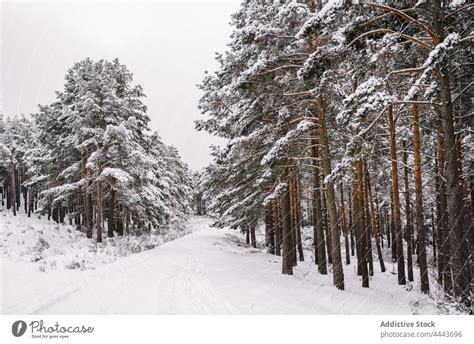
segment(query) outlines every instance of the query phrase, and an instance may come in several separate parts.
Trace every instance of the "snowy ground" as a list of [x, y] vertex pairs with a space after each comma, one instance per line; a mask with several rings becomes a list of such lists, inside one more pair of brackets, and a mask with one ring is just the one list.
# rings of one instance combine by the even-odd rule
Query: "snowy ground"
[[[293, 276], [281, 275], [280, 257], [267, 254], [261, 249], [248, 248], [242, 241], [242, 237], [234, 231], [209, 228], [210, 218], [192, 217], [189, 223], [190, 234], [148, 250], [113, 259], [105, 259], [104, 249], [88, 250], [89, 254], [97, 254], [100, 262], [94, 269], [72, 269], [62, 260], [50, 266], [52, 261], [59, 261], [54, 257], [73, 256], [93, 244], [89, 241], [77, 247], [69, 243], [75, 233], [67, 232], [68, 226], [58, 226], [45, 220], [28, 220], [22, 213], [15, 219], [5, 213], [0, 212], [0, 238], [2, 245], [2, 293], [0, 309], [2, 314], [435, 314], [440, 313], [440, 308], [432, 298], [417, 292], [417, 285], [398, 286], [391, 264], [387, 262], [387, 273], [381, 273], [374, 261], [375, 276], [371, 280], [370, 289], [362, 288], [360, 279], [355, 272], [355, 264], [345, 266], [346, 290], [341, 292], [332, 287], [332, 275], [323, 276], [319, 274], [310, 256], [296, 267]], [[31, 238], [31, 233], [39, 229], [49, 241], [47, 250], [39, 253], [45, 256], [35, 263], [31, 261], [37, 252], [25, 249], [39, 240]], [[54, 254], [55, 241], [69, 245], [64, 248], [68, 254]], [[21, 232], [27, 237], [23, 243], [18, 239]], [[49, 261], [47, 270], [41, 260], [45, 257]], [[25, 254], [16, 254], [22, 249]], [[123, 247], [119, 243], [113, 247]]]

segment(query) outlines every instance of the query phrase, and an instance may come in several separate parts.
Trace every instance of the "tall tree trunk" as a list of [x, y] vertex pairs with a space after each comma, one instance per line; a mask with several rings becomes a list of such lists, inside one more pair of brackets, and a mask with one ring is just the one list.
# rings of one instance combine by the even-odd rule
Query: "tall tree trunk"
[[97, 238], [97, 242], [100, 243], [102, 242], [102, 186], [100, 181], [97, 181], [96, 184], [96, 222]]
[[441, 113], [439, 113], [438, 132], [437, 159], [437, 171], [436, 175], [437, 187], [437, 235], [439, 251], [438, 258], [438, 270], [439, 274], [438, 279], [444, 290], [448, 294], [452, 293], [452, 274], [450, 265], [448, 264], [451, 253], [451, 247], [449, 239], [447, 204], [446, 191], [446, 180], [444, 171], [445, 161], [444, 136], [443, 134], [441, 120]]
[[292, 250], [291, 250], [293, 262], [293, 266], [297, 266], [297, 235], [296, 231], [297, 223], [296, 219], [295, 192], [294, 179], [295, 178], [291, 177], [288, 181], [289, 188], [290, 204], [290, 210], [291, 230], [291, 234]]
[[377, 214], [377, 220], [379, 231], [381, 247], [383, 250], [384, 246], [384, 230], [385, 232], [384, 225], [384, 218], [383, 209], [381, 212], [377, 198], [374, 198], [375, 205]]
[[282, 228], [280, 212], [280, 202], [278, 197], [274, 202], [273, 211], [274, 218], [273, 225], [274, 223], [275, 239], [275, 254], [278, 256], [282, 255], [281, 254], [281, 236]]
[[256, 237], [255, 226], [253, 223], [250, 228], [250, 231], [251, 245], [254, 248], [258, 247], [257, 246], [256, 241]]
[[[449, 265], [451, 266], [453, 274], [453, 285], [454, 295], [464, 302], [468, 302], [470, 297], [469, 294], [470, 282], [467, 277], [468, 273], [468, 264], [463, 258], [467, 250], [467, 234], [461, 220], [463, 206], [460, 179], [457, 166], [457, 153], [454, 132], [454, 125], [451, 100], [451, 93], [449, 87], [449, 79], [447, 77], [442, 77], [441, 89], [444, 111], [444, 115], [442, 119], [444, 134], [444, 148], [446, 156], [446, 172], [447, 186], [446, 184], [449, 231], [449, 239], [452, 249]], [[444, 70], [443, 73], [447, 74], [448, 70]]]
[[385, 210], [384, 215], [384, 219], [386, 227], [387, 245], [388, 248], [392, 247], [392, 261], [397, 261], [393, 259], [392, 231], [391, 226], [392, 228], [392, 222], [393, 215], [392, 217], [393, 211], [392, 190], [390, 190], [390, 195], [391, 201], [390, 205], [391, 211], [390, 215], [389, 215], [387, 210]]
[[15, 184], [16, 188], [15, 186], [16, 205], [16, 210], [19, 211], [21, 204], [21, 180], [20, 176], [21, 174], [21, 170], [16, 169], [15, 174], [16, 179]]
[[318, 265], [318, 271], [322, 274], [327, 274], [326, 247], [323, 225], [322, 220], [323, 215], [322, 210], [321, 198], [320, 167], [318, 163], [318, 142], [315, 138], [312, 143], [312, 150], [313, 164], [315, 168], [313, 182], [313, 228], [314, 236], [315, 260]]
[[12, 199], [12, 203], [11, 203], [13, 210], [13, 215], [16, 216], [17, 210], [16, 183], [16, 168], [14, 164], [12, 162], [11, 167], [11, 181]]
[[366, 166], [366, 181], [368, 193], [369, 206], [371, 211], [372, 225], [376, 246], [377, 254], [381, 270], [381, 272], [385, 272], [385, 267], [381, 248], [380, 241], [378, 225], [377, 217], [377, 213], [374, 204], [371, 185], [370, 180], [370, 174]]
[[346, 264], [349, 265], [350, 263], [350, 258], [349, 237], [349, 231], [347, 225], [346, 219], [346, 215], [344, 199], [343, 183], [341, 181], [340, 186], [341, 210], [341, 222], [343, 233], [344, 233], [345, 249]]
[[352, 197], [353, 205], [354, 229], [355, 235], [356, 250], [357, 266], [357, 275], [362, 277], [362, 242], [361, 238], [362, 228], [361, 221], [360, 198], [360, 188], [358, 176], [358, 162], [356, 162], [354, 168], [354, 179], [352, 188], [353, 190], [353, 199]]
[[373, 231], [370, 210], [368, 184], [366, 179], [367, 171], [367, 166], [363, 160], [363, 172], [362, 177], [364, 184], [363, 195], [364, 193], [364, 199], [363, 197], [365, 216], [364, 214], [365, 223], [364, 227], [366, 232], [366, 244], [367, 248], [366, 251], [369, 267], [369, 275], [372, 276], [374, 275], [373, 260], [371, 238], [371, 231]]
[[452, 249], [449, 263], [452, 268], [453, 278], [453, 288], [455, 296], [465, 303], [470, 302], [470, 297], [469, 293], [470, 289], [469, 270], [468, 262], [463, 259], [463, 256], [467, 256], [467, 233], [463, 225], [462, 216], [462, 211], [463, 205], [460, 178], [457, 163], [458, 158], [455, 140], [453, 116], [448, 71], [444, 69], [440, 72], [444, 75], [441, 79], [441, 91], [443, 106], [442, 126], [444, 131], [444, 139], [446, 159], [447, 199], [448, 218], [449, 228], [449, 238]]
[[27, 215], [28, 212], [28, 189], [26, 187], [22, 187], [23, 191], [24, 210]]
[[431, 209], [431, 225], [432, 237], [433, 255], [433, 261], [436, 265], [437, 261], [437, 255], [438, 249], [437, 247], [435, 237], [436, 239], [436, 230], [434, 213], [434, 209], [432, 207]]
[[[470, 248], [471, 256], [470, 260], [471, 278], [474, 278], [474, 261], [473, 263], [474, 258], [473, 254], [474, 244], [474, 173], [471, 173], [469, 177], [470, 193], [470, 224], [468, 229], [470, 234], [469, 243], [470, 241]], [[471, 279], [471, 316], [474, 314], [474, 284]], [[470, 170], [474, 172], [474, 160], [471, 160]]]
[[321, 193], [322, 215], [322, 225], [324, 234], [325, 234], [327, 258], [329, 264], [332, 264], [331, 245], [331, 235], [328, 225], [329, 227], [327, 203], [325, 192], [324, 183], [323, 184], [324, 179], [324, 175], [323, 173], [320, 177], [321, 183]]
[[270, 205], [267, 210], [265, 216], [266, 239], [266, 243], [267, 249], [270, 254], [275, 254], [275, 234], [273, 218], [272, 213], [272, 209], [271, 205]]
[[297, 176], [295, 180], [295, 199], [296, 231], [296, 235], [298, 254], [299, 261], [304, 261], [304, 253], [302, 244], [301, 231], [301, 213], [300, 208], [301, 210], [300, 197], [300, 181], [298, 175]]
[[[7, 177], [3, 185], [4, 198], [5, 196], [6, 198], [6, 203], [7, 209], [10, 209], [11, 205], [10, 192], [10, 182], [9, 184], [8, 179]], [[2, 198], [2, 207], [4, 204], [4, 202]]]
[[[84, 213], [86, 233], [87, 238], [92, 238], [92, 197], [90, 191], [86, 188], [84, 195]], [[89, 170], [87, 167], [87, 151], [84, 153], [82, 153], [82, 161], [83, 175], [86, 180], [89, 176]]]
[[115, 226], [115, 219], [114, 215], [115, 205], [115, 190], [111, 188], [110, 195], [109, 204], [107, 225], [108, 233], [108, 237], [112, 237], [114, 236]]
[[355, 256], [355, 248], [354, 229], [354, 221], [353, 219], [354, 215], [352, 199], [352, 194], [351, 189], [349, 186], [348, 193], [349, 215], [349, 226], [350, 240], [351, 256]]
[[52, 206], [51, 196], [49, 194], [48, 199], [48, 216], [47, 214], [48, 221], [51, 220]]
[[[470, 254], [467, 239], [468, 233], [461, 220], [463, 204], [461, 189], [461, 182], [457, 164], [458, 159], [455, 138], [455, 134], [453, 108], [451, 96], [450, 75], [449, 70], [443, 65], [439, 70], [440, 97], [442, 105], [441, 110], [442, 114], [441, 119], [444, 140], [446, 185], [449, 232], [449, 239], [452, 250], [450, 257], [449, 264], [452, 268], [453, 280], [453, 287], [454, 295], [462, 302], [466, 304], [470, 304], [470, 270], [469, 263], [462, 258]], [[446, 25], [444, 16], [446, 3], [440, 0], [435, 0], [432, 7], [433, 19], [433, 27], [440, 41], [444, 40], [444, 36]]]
[[122, 205], [119, 205], [118, 210], [119, 208], [119, 213], [117, 225], [117, 233], [120, 237], [121, 236], [124, 234], [124, 225], [126, 221], [126, 215], [124, 209]]
[[64, 224], [66, 222], [64, 221], [66, 214], [66, 207], [61, 205], [61, 203], [58, 207], [59, 217], [59, 222]]
[[287, 190], [284, 191], [282, 199], [282, 212], [281, 216], [282, 220], [282, 273], [285, 274], [292, 275], [293, 273], [294, 258], [292, 252], [294, 248], [292, 241], [291, 214], [291, 206], [288, 173], [286, 172], [287, 181], [288, 185]]
[[364, 217], [363, 192], [362, 161], [358, 160], [356, 163], [355, 179], [354, 194], [354, 208], [355, 216], [356, 238], [358, 265], [358, 275], [362, 275], [362, 287], [369, 287], [369, 274], [368, 270], [367, 247], [367, 237]]
[[405, 238], [407, 245], [407, 267], [408, 281], [414, 281], [413, 268], [413, 250], [412, 245], [413, 241], [412, 226], [412, 222], [411, 205], [410, 198], [409, 181], [408, 158], [408, 151], [407, 144], [406, 140], [403, 140], [403, 154], [404, 176], [405, 200], [406, 223]]
[[[333, 182], [328, 179], [325, 183], [326, 197], [329, 220], [329, 224], [331, 239], [331, 253], [333, 269], [333, 282], [336, 287], [341, 290], [344, 290], [344, 276], [342, 264], [338, 225], [337, 218], [336, 200]], [[325, 177], [329, 176], [332, 172], [329, 143], [327, 137], [325, 109], [321, 94], [318, 97], [318, 102], [320, 126], [320, 138], [322, 147], [321, 151], [321, 155], [323, 166], [324, 175]]]
[[397, 260], [397, 251], [396, 244], [397, 246], [395, 229], [394, 210], [393, 191], [393, 187], [392, 185], [390, 194], [391, 196], [391, 206], [390, 217], [389, 221], [390, 225], [389, 227], [391, 240], [391, 244], [392, 251], [391, 249], [392, 257], [392, 262], [396, 262]]
[[420, 268], [420, 273], [421, 291], [428, 294], [429, 290], [428, 269], [427, 265], [426, 248], [426, 234], [425, 229], [423, 208], [422, 191], [421, 160], [421, 142], [419, 126], [419, 112], [416, 104], [413, 104], [412, 110], [413, 116], [413, 135], [414, 153], [415, 175], [415, 215], [417, 231], [417, 245], [418, 249], [417, 251], [418, 255], [417, 257]]
[[33, 194], [33, 189], [34, 188], [30, 187], [28, 189], [28, 217], [31, 217], [31, 214], [33, 210], [33, 197], [32, 192]]
[[397, 153], [395, 131], [395, 122], [393, 116], [393, 106], [390, 106], [388, 112], [388, 116], [390, 131], [390, 149], [391, 155], [392, 177], [392, 184], [394, 227], [395, 238], [396, 246], [398, 274], [398, 283], [402, 285], [406, 284], [405, 269], [404, 262], [403, 245], [401, 229], [400, 202], [399, 192], [398, 169]]

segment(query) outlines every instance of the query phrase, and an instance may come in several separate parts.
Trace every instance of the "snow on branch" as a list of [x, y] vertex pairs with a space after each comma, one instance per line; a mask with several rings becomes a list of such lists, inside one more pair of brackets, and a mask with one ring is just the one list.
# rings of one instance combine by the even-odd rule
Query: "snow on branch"
[[[430, 75], [432, 71], [441, 67], [445, 64], [447, 59], [450, 54], [456, 47], [460, 41], [458, 33], [451, 33], [446, 37], [444, 41], [436, 46], [430, 53], [427, 59], [422, 66], [424, 70], [420, 77], [416, 81], [413, 86], [409, 89], [408, 93], [404, 99], [405, 101], [413, 100], [418, 94], [421, 85], [428, 83]], [[430, 96], [429, 92], [427, 95]]]
[[314, 123], [307, 120], [302, 120], [295, 129], [291, 130], [283, 137], [277, 140], [273, 147], [270, 150], [263, 158], [261, 162], [262, 166], [270, 165], [276, 160], [280, 157], [285, 148], [289, 145], [291, 141], [305, 133], [310, 130], [314, 128]]
[[271, 193], [264, 199], [263, 204], [265, 206], [269, 205], [269, 204], [283, 193], [288, 187], [287, 183], [283, 182], [281, 182], [277, 184], [277, 185], [274, 189], [272, 193]]
[[9, 148], [5, 145], [1, 143], [0, 144], [0, 151], [4, 156], [8, 157], [9, 160], [10, 158], [11, 163], [16, 164], [17, 162], [13, 154]]
[[121, 183], [125, 184], [133, 180], [132, 176], [128, 173], [121, 169], [115, 168], [111, 168], [107, 167], [103, 169], [99, 178], [100, 180], [104, 180], [110, 178], [112, 178]]
[[319, 29], [321, 24], [328, 24], [336, 18], [337, 10], [344, 6], [345, 2], [344, 0], [329, 0], [317, 13], [304, 23], [302, 27], [296, 35], [296, 38], [301, 39], [309, 36]]
[[397, 99], [383, 90], [384, 83], [381, 78], [372, 77], [358, 86], [355, 92], [349, 95], [344, 101], [344, 110], [336, 116], [336, 120], [341, 125], [348, 125], [351, 130], [355, 131], [359, 131], [363, 120], [370, 113], [376, 112], [387, 107], [391, 103]]

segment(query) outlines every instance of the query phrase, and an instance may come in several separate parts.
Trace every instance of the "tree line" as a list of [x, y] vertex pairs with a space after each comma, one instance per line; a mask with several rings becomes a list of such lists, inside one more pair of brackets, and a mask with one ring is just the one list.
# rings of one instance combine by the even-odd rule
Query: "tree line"
[[368, 287], [375, 270], [385, 271], [384, 253], [389, 249], [389, 258], [396, 265], [399, 285], [414, 281], [414, 273], [418, 270], [420, 291], [428, 294], [436, 282], [448, 298], [467, 308], [472, 306], [472, 232], [474, 179], [473, 175], [472, 112], [472, 56], [470, 52], [473, 5], [460, 1], [444, 1], [436, 0], [354, 4], [344, 0], [322, 1], [267, 1], [249, 0], [243, 2], [239, 11], [232, 16], [233, 32], [226, 52], [217, 55], [218, 71], [207, 74], [200, 85], [203, 94], [199, 106], [206, 118], [196, 122], [196, 127], [227, 140], [227, 144], [213, 149], [214, 162], [205, 169], [202, 180], [209, 209], [217, 214], [216, 226], [229, 226], [247, 233], [248, 242], [255, 246], [255, 228], [263, 221], [266, 233], [266, 244], [270, 253], [282, 256], [282, 274], [292, 274], [297, 262], [305, 259], [300, 229], [304, 226], [313, 226], [314, 260], [320, 273], [327, 274], [331, 269], [335, 288], [345, 289], [343, 265], [355, 258], [362, 287]]
[[140, 233], [165, 230], [170, 226], [185, 219], [192, 212], [193, 192], [193, 177], [187, 165], [183, 163], [176, 148], [163, 143], [157, 132], [151, 132], [148, 126], [150, 121], [143, 99], [145, 95], [141, 86], [133, 84], [133, 74], [116, 59], [112, 61], [101, 60], [95, 61], [88, 58], [74, 64], [66, 73], [64, 91], [56, 92], [56, 100], [48, 105], [39, 105], [39, 111], [28, 118], [24, 116], [9, 118], [4, 122], [1, 175], [2, 183], [2, 203], [15, 214], [22, 207], [29, 217], [34, 211], [56, 222], [74, 224], [90, 238], [95, 234], [97, 242], [102, 242], [103, 231], [109, 236]]

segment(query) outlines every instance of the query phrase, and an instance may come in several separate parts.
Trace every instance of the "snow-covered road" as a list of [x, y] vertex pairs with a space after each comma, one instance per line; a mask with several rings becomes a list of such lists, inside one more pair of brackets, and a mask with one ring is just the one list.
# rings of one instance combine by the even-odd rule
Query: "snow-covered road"
[[331, 286], [332, 275], [320, 276], [310, 258], [296, 268], [294, 276], [281, 275], [279, 258], [241, 244], [242, 237], [234, 231], [209, 228], [210, 219], [194, 217], [191, 222], [193, 233], [150, 250], [119, 259], [112, 263], [100, 266], [94, 270], [72, 270], [58, 269], [46, 272], [38, 272], [38, 264], [17, 262], [2, 257], [2, 299], [1, 310], [3, 314], [309, 314], [388, 314], [435, 313], [431, 300], [415, 291], [407, 291], [396, 283], [396, 276], [388, 272], [384, 273], [376, 272], [369, 289], [361, 288], [359, 279], [354, 272], [354, 265], [345, 266], [346, 291], [339, 291]]

